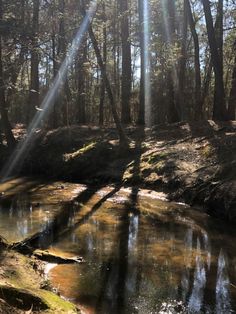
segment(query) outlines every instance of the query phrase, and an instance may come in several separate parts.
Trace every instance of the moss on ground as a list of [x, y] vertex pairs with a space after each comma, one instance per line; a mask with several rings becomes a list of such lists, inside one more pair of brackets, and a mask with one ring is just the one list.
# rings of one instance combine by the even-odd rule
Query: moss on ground
[[[4, 300], [9, 306], [11, 306], [16, 313], [21, 313], [21, 311], [31, 310], [40, 313], [48, 313], [52, 314], [57, 313], [79, 313], [79, 311], [74, 304], [64, 300], [54, 293], [50, 291], [41, 288], [45, 279], [43, 275], [43, 264], [40, 264], [36, 259], [32, 259], [16, 252], [6, 250], [1, 252], [0, 291], [0, 298]], [[1, 306], [3, 309], [5, 305], [0, 303], [0, 314], [1, 312]]]

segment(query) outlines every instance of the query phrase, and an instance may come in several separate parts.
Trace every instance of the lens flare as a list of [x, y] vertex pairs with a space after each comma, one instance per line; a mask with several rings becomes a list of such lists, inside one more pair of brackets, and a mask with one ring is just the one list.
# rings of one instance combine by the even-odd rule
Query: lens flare
[[97, 2], [93, 1], [86, 13], [86, 14], [73, 40], [70, 48], [67, 55], [62, 64], [51, 86], [40, 107], [37, 111], [32, 121], [29, 126], [28, 131], [26, 138], [19, 143], [16, 148], [11, 155], [9, 159], [2, 169], [0, 176], [0, 180], [3, 181], [13, 174], [14, 170], [20, 171], [24, 159], [32, 148], [33, 143], [35, 138], [36, 130], [40, 125], [41, 121], [47, 117], [58, 95], [58, 90], [65, 80], [67, 73], [69, 67], [73, 61], [73, 59], [78, 51], [80, 46], [82, 42], [83, 37], [86, 32], [93, 17], [96, 11], [97, 6]]

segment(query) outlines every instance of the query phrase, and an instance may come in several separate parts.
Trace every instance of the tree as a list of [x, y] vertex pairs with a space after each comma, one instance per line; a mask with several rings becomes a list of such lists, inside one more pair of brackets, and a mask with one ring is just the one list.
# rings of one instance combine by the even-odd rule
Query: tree
[[185, 3], [188, 17], [188, 21], [190, 26], [191, 33], [193, 38], [194, 46], [194, 59], [195, 79], [195, 97], [194, 116], [195, 120], [201, 120], [203, 115], [202, 110], [201, 86], [201, 79], [200, 58], [200, 52], [198, 35], [196, 29], [195, 25], [196, 23], [194, 20], [191, 7], [189, 0], [186, 0]]
[[83, 39], [83, 44], [80, 50], [79, 50], [76, 70], [78, 75], [77, 80], [77, 105], [76, 118], [76, 122], [80, 124], [85, 124], [86, 122], [86, 112], [85, 108], [86, 104], [85, 83], [85, 76], [84, 63], [86, 62], [87, 56], [87, 43], [86, 36], [84, 40]]
[[[180, 108], [177, 107], [176, 95], [174, 82], [177, 80], [177, 73], [175, 65], [173, 61], [171, 62], [174, 64], [169, 65], [166, 78], [167, 80], [168, 105], [168, 109], [167, 118], [169, 123], [172, 123], [180, 121], [180, 117], [179, 112]], [[167, 0], [165, 3], [165, 9], [168, 15], [167, 17], [167, 21], [168, 29], [166, 29], [166, 41], [169, 46], [170, 47], [167, 48], [172, 49], [175, 43], [175, 36], [176, 38], [175, 30], [176, 26], [175, 13], [176, 13], [175, 0]]]
[[[106, 69], [103, 62], [96, 38], [92, 28], [92, 27], [91, 23], [88, 28], [88, 32], [96, 55], [97, 61], [101, 71], [102, 77], [104, 81], [107, 91], [110, 102], [111, 109], [114, 121], [119, 135], [120, 145], [120, 146], [125, 149], [129, 148], [127, 138], [122, 127], [116, 108], [110, 82], [107, 75]], [[81, 0], [81, 12], [84, 17], [85, 15], [85, 7], [84, 2], [85, 1]]]
[[35, 112], [35, 108], [39, 107], [39, 49], [38, 45], [39, 27], [39, 0], [34, 0], [33, 3], [33, 14], [32, 23], [31, 50], [31, 64], [30, 81], [29, 100], [29, 104], [27, 122], [29, 123], [33, 116]]
[[185, 115], [186, 108], [186, 104], [184, 100], [185, 83], [186, 75], [186, 71], [187, 51], [187, 37], [188, 23], [187, 4], [187, 0], [184, 0], [183, 5], [183, 20], [182, 29], [181, 48], [179, 62], [178, 84], [178, 88], [177, 105], [180, 111], [181, 111], [182, 119], [186, 119], [186, 113]]
[[236, 102], [236, 42], [235, 40], [233, 47], [234, 53], [235, 51], [235, 56], [233, 69], [232, 76], [231, 87], [229, 100], [228, 113], [228, 118], [231, 120], [235, 120], [235, 116]]
[[[106, 69], [107, 55], [107, 36], [106, 15], [105, 8], [105, 4], [103, 1], [103, 32], [102, 30], [103, 36], [103, 48], [102, 46], [103, 54], [103, 61], [105, 69]], [[101, 78], [101, 89], [100, 93], [99, 112], [99, 124], [100, 126], [104, 124], [104, 111], [105, 93], [106, 90], [105, 83], [102, 77]]]
[[[211, 55], [212, 62], [215, 76], [215, 93], [213, 111], [213, 119], [220, 120], [227, 120], [226, 108], [225, 103], [225, 96], [223, 76], [222, 53], [221, 49], [218, 44], [215, 30], [213, 24], [213, 20], [211, 12], [210, 4], [209, 0], [202, 0], [204, 11], [206, 23], [207, 31]], [[223, 13], [222, 0], [219, 0], [218, 5], [218, 14], [220, 14], [219, 20], [222, 20]]]
[[[3, 131], [6, 137], [7, 143], [10, 148], [14, 147], [16, 142], [13, 134], [11, 128], [12, 130], [11, 125], [8, 117], [8, 113], [5, 95], [5, 84], [3, 76], [3, 71], [2, 52], [2, 36], [0, 33], [0, 105], [1, 123]], [[0, 0], [0, 20], [2, 23], [3, 19], [3, 5], [2, 0]]]
[[128, 0], [119, 0], [120, 5], [121, 23], [121, 34], [122, 56], [122, 70], [121, 93], [121, 122], [125, 124], [129, 124], [131, 122], [130, 109], [131, 84], [131, 48], [130, 41], [129, 22], [128, 15], [129, 11], [128, 4]]
[[139, 31], [140, 51], [140, 77], [139, 98], [139, 106], [138, 119], [137, 124], [142, 125], [146, 124], [145, 123], [145, 93], [144, 89], [145, 71], [145, 62], [144, 43], [145, 45], [144, 38], [144, 9], [143, 0], [139, 0], [138, 2], [139, 22]]

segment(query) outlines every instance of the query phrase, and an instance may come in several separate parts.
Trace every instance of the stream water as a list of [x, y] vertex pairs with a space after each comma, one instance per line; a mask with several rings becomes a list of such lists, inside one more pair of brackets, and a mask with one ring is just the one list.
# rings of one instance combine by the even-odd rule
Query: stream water
[[[37, 247], [68, 256], [82, 256], [86, 262], [79, 264], [57, 265], [50, 270], [49, 275], [53, 285], [62, 296], [77, 304], [84, 313], [117, 313], [127, 314], [138, 313], [142, 314], [161, 313], [214, 313], [221, 314], [236, 313], [236, 231], [227, 225], [189, 207], [179, 204], [171, 203], [158, 199], [158, 195], [136, 190], [121, 190], [117, 187], [106, 187], [94, 189], [85, 186], [61, 183], [45, 184], [32, 184], [22, 191], [18, 189], [23, 183], [16, 185], [14, 180], [7, 186], [0, 186], [0, 191], [7, 191], [0, 204], [0, 234], [10, 241], [18, 241], [42, 230], [37, 242]], [[67, 200], [77, 196], [73, 202]]]

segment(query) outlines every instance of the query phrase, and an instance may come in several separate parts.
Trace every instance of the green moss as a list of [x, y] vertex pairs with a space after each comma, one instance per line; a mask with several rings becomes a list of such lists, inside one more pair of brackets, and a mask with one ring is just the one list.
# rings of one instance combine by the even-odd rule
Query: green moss
[[[13, 251], [6, 251], [5, 255], [3, 268], [5, 276], [0, 281], [0, 298], [4, 299], [9, 305], [21, 309], [27, 310], [33, 307], [33, 309], [40, 311], [40, 313], [48, 313], [52, 314], [57, 313], [79, 313], [75, 305], [62, 299], [56, 294], [47, 290], [41, 289], [42, 278], [40, 275], [40, 265], [36, 261], [18, 253]], [[39, 269], [36, 273], [34, 269]]]
[[53, 293], [49, 291], [45, 290], [41, 290], [39, 293], [40, 298], [42, 298], [43, 302], [48, 305], [49, 310], [46, 312], [51, 313], [78, 313], [78, 311], [75, 306], [71, 303], [60, 298], [60, 297]]
[[63, 155], [63, 158], [65, 162], [67, 162], [74, 159], [79, 157], [95, 148], [95, 147], [97, 143], [95, 142], [93, 142], [86, 145], [82, 148], [72, 153], [66, 154]]

